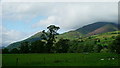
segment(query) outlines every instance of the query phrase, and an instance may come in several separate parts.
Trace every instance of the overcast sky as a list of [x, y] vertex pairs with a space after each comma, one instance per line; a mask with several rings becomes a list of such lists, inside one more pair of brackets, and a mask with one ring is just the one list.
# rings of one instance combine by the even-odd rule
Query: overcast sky
[[88, 24], [101, 21], [110, 22], [117, 22], [118, 20], [118, 3], [116, 2], [73, 2], [75, 3], [71, 2], [6, 2], [2, 3], [2, 26], [0, 23], [0, 26], [2, 30], [2, 41], [0, 44], [5, 46], [11, 43], [22, 40], [36, 33], [45, 29], [46, 31], [46, 27], [52, 24], [56, 25], [60, 27], [59, 33], [62, 33], [67, 31], [74, 30]]

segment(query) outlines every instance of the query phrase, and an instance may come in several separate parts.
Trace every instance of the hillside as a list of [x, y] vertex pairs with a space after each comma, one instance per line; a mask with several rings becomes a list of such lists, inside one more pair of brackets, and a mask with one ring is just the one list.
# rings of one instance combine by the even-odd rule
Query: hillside
[[[83, 28], [79, 28], [75, 31], [77, 31], [83, 34], [87, 34], [96, 30], [97, 31], [96, 29], [100, 29], [99, 28], [104, 29], [106, 27], [105, 26], [108, 27], [105, 25], [114, 25], [112, 27], [110, 27], [112, 30], [107, 30], [109, 31], [106, 30], [106, 32], [112, 31], [114, 30], [112, 29], [113, 27], [114, 26], [114, 27], [118, 28], [118, 24], [116, 24], [112, 22], [97, 22], [95, 23], [89, 24], [85, 26], [81, 27]], [[104, 28], [102, 28], [103, 26], [104, 26]], [[102, 33], [104, 33], [103, 31]], [[101, 32], [100, 31], [100, 33], [101, 33]]]
[[[81, 37], [90, 36], [103, 33], [114, 31], [117, 31], [118, 30], [118, 26], [116, 24], [109, 22], [98, 22], [84, 26], [83, 27], [73, 31], [66, 32], [62, 34], [55, 36], [57, 37], [57, 41], [61, 38], [73, 40], [81, 38]], [[20, 46], [21, 42], [26, 42], [24, 41], [33, 42], [37, 40], [41, 40], [41, 38], [40, 38], [42, 34], [42, 32], [39, 32], [34, 35], [24, 40], [10, 44], [7, 48], [9, 49], [18, 48]]]
[[103, 33], [115, 31], [119, 30], [118, 29], [115, 25], [109, 24], [105, 25], [104, 26], [97, 29], [87, 34], [89, 36], [98, 34]]
[[21, 43], [26, 41], [29, 42], [33, 42], [39, 40], [41, 40], [40, 36], [42, 35], [42, 32], [39, 32], [34, 35], [24, 40], [13, 43], [6, 47], [9, 49], [18, 48], [19, 47]]
[[65, 39], [69, 39], [74, 40], [76, 38], [82, 37], [84, 35], [77, 31], [70, 31], [65, 33], [64, 33], [57, 36], [57, 39], [64, 38]]
[[[82, 40], [84, 40], [87, 44], [87, 42], [91, 42], [95, 40], [101, 40], [97, 43], [99, 44], [102, 44], [104, 46], [108, 46], [111, 42], [112, 44], [113, 39], [114, 41], [115, 39], [119, 34], [120, 36], [120, 31], [115, 31], [111, 32], [103, 33], [97, 35], [93, 35], [88, 37], [83, 38]], [[80, 38], [79, 40], [81, 40]]]

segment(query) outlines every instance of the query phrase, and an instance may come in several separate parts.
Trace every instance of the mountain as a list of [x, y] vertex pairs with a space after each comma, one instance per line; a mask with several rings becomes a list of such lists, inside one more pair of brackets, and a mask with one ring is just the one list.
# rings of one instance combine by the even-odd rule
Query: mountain
[[89, 36], [99, 34], [108, 32], [117, 31], [118, 29], [115, 25], [109, 24], [105, 25], [104, 26], [97, 29], [87, 34]]
[[[105, 25], [112, 25], [117, 28], [119, 27], [116, 25], [119, 25], [112, 22], [97, 22], [95, 23], [89, 24], [85, 26], [83, 26], [83, 27], [76, 30], [77, 31], [83, 34], [87, 34], [96, 30], [100, 28], [102, 29], [102, 27], [104, 27], [103, 30], [105, 27]], [[106, 29], [106, 32], [112, 31], [114, 30], [109, 30], [107, 31]], [[109, 27], [112, 29], [114, 27]], [[101, 32], [99, 33], [103, 33], [105, 32]]]
[[42, 32], [39, 32], [30, 37], [24, 40], [24, 41], [33, 42], [37, 40], [41, 40], [41, 38], [40, 38], [42, 34]]
[[42, 35], [42, 32], [39, 32], [30, 37], [24, 40], [13, 43], [7, 46], [8, 50], [9, 48], [10, 50], [14, 48], [18, 48], [22, 42], [33, 42], [39, 40], [41, 40], [40, 36]]
[[[72, 40], [80, 38], [84, 36], [89, 36], [99, 34], [108, 32], [115, 31], [119, 30], [118, 26], [119, 25], [111, 22], [95, 22], [97, 23], [89, 24], [73, 31], [66, 32], [62, 34], [55, 36], [58, 38], [56, 39], [57, 41], [61, 38], [63, 38]], [[24, 41], [33, 42], [37, 40], [41, 40], [41, 38], [40, 38], [42, 34], [42, 32], [39, 32], [34, 35], [24, 40], [10, 44], [7, 48], [9, 49], [18, 48], [20, 46], [21, 42], [26, 42]]]

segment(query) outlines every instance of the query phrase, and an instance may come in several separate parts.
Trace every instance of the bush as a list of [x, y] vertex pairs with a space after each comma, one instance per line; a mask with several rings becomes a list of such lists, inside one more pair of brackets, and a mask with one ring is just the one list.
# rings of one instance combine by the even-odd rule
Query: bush
[[103, 48], [103, 50], [102, 48], [100, 52], [103, 53], [108, 53], [110, 51], [106, 48]]

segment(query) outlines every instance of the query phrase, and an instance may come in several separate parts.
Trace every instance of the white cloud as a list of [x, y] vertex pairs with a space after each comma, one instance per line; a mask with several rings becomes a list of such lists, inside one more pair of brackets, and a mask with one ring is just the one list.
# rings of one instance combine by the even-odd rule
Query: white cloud
[[[55, 21], [50, 23], [49, 21], [49, 23], [45, 23], [39, 22], [39, 26], [38, 24], [37, 27], [40, 26], [42, 26], [46, 24], [46, 25], [53, 24], [53, 23], [58, 25], [62, 28], [61, 29], [67, 30], [76, 29], [84, 25], [100, 21], [115, 22], [119, 21], [118, 20], [118, 7], [117, 3], [52, 3], [53, 5], [46, 4], [44, 5], [48, 5], [47, 8], [48, 8], [48, 10], [51, 5], [52, 7], [47, 13], [44, 9], [45, 13], [44, 14], [48, 16], [49, 18], [49, 16], [53, 16], [55, 17]], [[48, 20], [49, 19], [45, 19], [44, 21]], [[44, 8], [46, 8], [45, 6]]]
[[[96, 21], [102, 21], [100, 20], [107, 21], [112, 20], [112, 21], [117, 19], [118, 11], [117, 13], [118, 7], [118, 3], [114, 2], [116, 3], [108, 2], [104, 2], [98, 3], [100, 2], [96, 2], [88, 3], [90, 2], [84, 3], [85, 2], [81, 3], [83, 2], [74, 3], [70, 2], [70, 3], [42, 3], [38, 2], [40, 3], [28, 3], [30, 2], [22, 3], [13, 3], [15, 2], [11, 3], [7, 2], [8, 3], [3, 3], [3, 19], [15, 20], [19, 21], [17, 20], [26, 20], [24, 21], [32, 19], [37, 16], [45, 16], [49, 17], [51, 16], [55, 16], [57, 21], [56, 22], [56, 23], [63, 24], [63, 23], [67, 25], [65, 26], [68, 27], [67, 24], [75, 25], [76, 28], [76, 24], [77, 25], [79, 24], [77, 23], [78, 21], [81, 26], [84, 26], [80, 24], [85, 24], [86, 22], [93, 23], [88, 20], [92, 21], [96, 19]], [[64, 26], [66, 25], [62, 25], [60, 26]], [[113, 19], [110, 18], [112, 17]]]
[[[109, 18], [114, 17], [109, 15], [112, 15], [112, 13], [115, 17], [117, 14], [118, 7], [117, 4], [119, 3], [113, 3], [115, 2], [111, 3], [112, 2], [105, 3], [107, 2], [99, 3], [91, 3], [87, 2], [89, 3], [85, 3], [79, 2], [81, 3], [3, 3], [3, 19], [15, 20], [19, 21], [17, 20], [24, 20], [24, 21], [32, 19], [37, 16], [47, 16], [47, 17], [51, 16], [55, 16], [59, 18], [65, 18], [70, 20], [70, 16], [73, 16], [71, 18], [73, 19], [71, 20], [76, 19], [76, 17], [84, 18], [82, 20], [90, 18], [94, 17], [95, 19], [95, 17], [104, 18], [103, 16], [105, 16], [105, 19], [108, 15], [111, 17]], [[67, 21], [69, 20], [65, 20]], [[69, 22], [65, 22], [67, 23]]]
[[0, 46], [3, 45], [1, 46], [6, 46], [11, 43], [18, 41], [23, 40], [23, 38], [26, 38], [26, 34], [23, 33], [18, 31], [6, 29], [7, 28], [2, 27], [2, 31], [1, 35], [2, 35], [0, 38], [2, 38], [2, 41], [0, 42]]
[[34, 28], [39, 27], [44, 27], [42, 26], [47, 27], [48, 25], [49, 24], [54, 24], [55, 22], [55, 16], [49, 16], [47, 19], [41, 20], [37, 23], [33, 25]]

